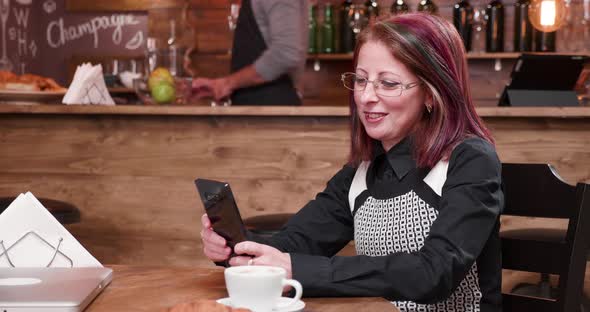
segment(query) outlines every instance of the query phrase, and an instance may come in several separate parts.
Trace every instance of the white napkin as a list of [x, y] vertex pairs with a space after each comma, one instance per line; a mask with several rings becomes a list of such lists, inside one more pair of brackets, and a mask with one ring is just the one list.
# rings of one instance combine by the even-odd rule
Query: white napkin
[[85, 63], [77, 67], [74, 77], [70, 86], [62, 101], [65, 104], [91, 104], [114, 105], [115, 104], [109, 93], [104, 80], [102, 68], [101, 64], [94, 66], [88, 63]]
[[[20, 194], [0, 216], [0, 240], [8, 251], [6, 256], [4, 249], [0, 245], [0, 267], [10, 267], [9, 259], [15, 267], [44, 267], [51, 263], [50, 267], [102, 267], [101, 263], [88, 252], [51, 214], [31, 192]], [[51, 260], [58, 244], [59, 251], [52, 263]], [[59, 243], [60, 238], [64, 240]]]

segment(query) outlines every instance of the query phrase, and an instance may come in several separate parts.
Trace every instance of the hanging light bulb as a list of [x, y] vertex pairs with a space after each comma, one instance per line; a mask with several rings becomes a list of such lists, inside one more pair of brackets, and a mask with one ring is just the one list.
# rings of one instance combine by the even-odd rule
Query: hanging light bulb
[[566, 6], [564, 0], [532, 0], [528, 10], [530, 20], [532, 25], [538, 30], [544, 32], [552, 32], [561, 27], [565, 20], [566, 16]]

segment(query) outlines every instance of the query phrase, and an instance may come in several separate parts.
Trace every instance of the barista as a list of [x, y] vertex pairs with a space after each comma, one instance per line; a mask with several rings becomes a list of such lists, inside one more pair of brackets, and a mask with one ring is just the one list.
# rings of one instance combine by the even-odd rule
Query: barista
[[213, 97], [217, 102], [231, 98], [232, 105], [301, 105], [301, 80], [305, 64], [307, 45], [307, 0], [242, 0], [234, 36], [231, 61], [231, 74], [218, 78], [196, 78], [193, 82], [193, 88], [198, 98]]

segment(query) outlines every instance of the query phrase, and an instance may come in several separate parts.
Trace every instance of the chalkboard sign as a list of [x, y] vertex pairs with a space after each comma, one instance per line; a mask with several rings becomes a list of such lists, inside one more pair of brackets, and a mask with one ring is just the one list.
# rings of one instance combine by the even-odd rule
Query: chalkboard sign
[[10, 70], [18, 74], [31, 73], [51, 77], [64, 85], [68, 85], [67, 76], [68, 61], [73, 55], [98, 56], [116, 55], [121, 56], [135, 56], [143, 54], [146, 46], [148, 17], [146, 12], [120, 12], [73, 13], [65, 11], [65, 0], [0, 0], [0, 26], [1, 33], [0, 70]]

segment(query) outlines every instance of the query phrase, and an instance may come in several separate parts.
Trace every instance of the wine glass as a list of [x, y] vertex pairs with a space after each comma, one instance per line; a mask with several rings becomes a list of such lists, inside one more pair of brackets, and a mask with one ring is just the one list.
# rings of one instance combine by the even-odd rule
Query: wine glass
[[[582, 4], [583, 6], [583, 16], [581, 26], [580, 24], [582, 34], [581, 35], [581, 39], [584, 44], [582, 48], [583, 52], [590, 53], [590, 0], [583, 0]], [[589, 78], [588, 82], [590, 85], [590, 80]], [[590, 90], [589, 88], [589, 92], [590, 94]]]
[[350, 25], [355, 35], [358, 35], [361, 31], [366, 25], [367, 21], [365, 13], [365, 9], [363, 5], [359, 5], [355, 4], [350, 6], [350, 11], [349, 15], [350, 19]]
[[[231, 5], [230, 3], [229, 14], [227, 17], [229, 30], [233, 37], [233, 32], [234, 32], [237, 25], [237, 21], [239, 16], [240, 6], [240, 4], [236, 3], [232, 3]], [[228, 51], [228, 54], [231, 54], [231, 49], [232, 51], [231, 45]]]
[[12, 63], [7, 56], [7, 40], [6, 36], [7, 30], [6, 31], [7, 21], [10, 14], [10, 0], [0, 0], [0, 20], [2, 23], [2, 56], [0, 59], [0, 70], [12, 71], [13, 67], [14, 67]]
[[487, 16], [486, 12], [485, 7], [479, 4], [476, 4], [473, 9], [473, 25], [472, 23], [473, 31], [473, 44], [472, 48], [473, 52], [477, 53], [481, 53], [485, 52], [485, 32], [487, 21]]
[[567, 52], [579, 52], [584, 49], [583, 26], [583, 11], [581, 5], [578, 1], [567, 0], [565, 1], [566, 13], [565, 20], [561, 28], [559, 37], [562, 49]]

